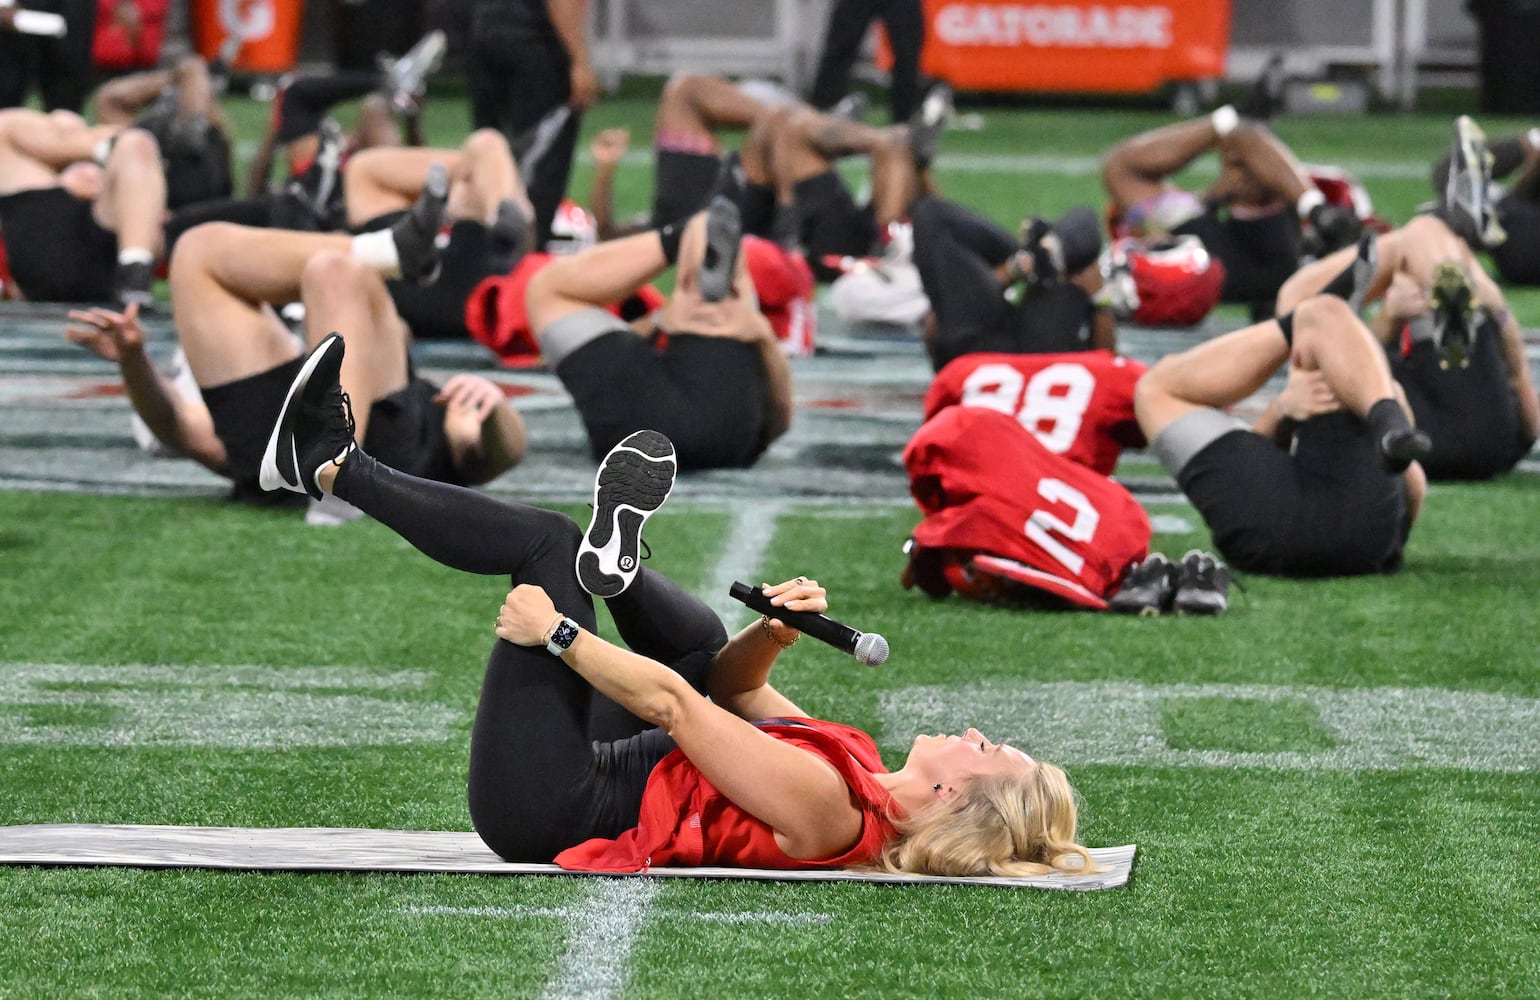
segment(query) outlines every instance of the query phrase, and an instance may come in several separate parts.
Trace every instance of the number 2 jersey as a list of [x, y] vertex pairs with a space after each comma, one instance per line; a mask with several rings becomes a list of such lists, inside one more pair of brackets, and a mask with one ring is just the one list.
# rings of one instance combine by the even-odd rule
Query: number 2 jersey
[[912, 493], [925, 517], [914, 530], [904, 583], [941, 598], [954, 589], [966, 597], [991, 603], [1026, 603], [1040, 591], [1079, 606], [1104, 609], [1127, 567], [1147, 554], [1152, 529], [1145, 511], [1125, 488], [1107, 476], [1047, 447], [1015, 417], [984, 406], [945, 406], [916, 432], [903, 453]]
[[925, 399], [924, 414], [927, 421], [946, 408], [958, 405], [987, 408], [1013, 417], [1051, 452], [1110, 476], [1124, 447], [1144, 447], [1146, 443], [1134, 416], [1134, 386], [1146, 369], [1141, 363], [1103, 349], [1082, 352], [1043, 354], [980, 353], [964, 355], [947, 364], [934, 379]]

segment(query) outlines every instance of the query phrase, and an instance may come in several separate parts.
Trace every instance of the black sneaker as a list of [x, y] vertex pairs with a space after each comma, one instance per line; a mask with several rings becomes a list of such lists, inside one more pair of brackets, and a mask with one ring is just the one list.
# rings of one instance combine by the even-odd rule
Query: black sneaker
[[154, 280], [154, 270], [151, 264], [139, 262], [118, 264], [115, 269], [113, 287], [113, 298], [118, 307], [125, 310], [131, 305], [137, 304], [142, 313], [153, 309], [155, 302], [153, 291]]
[[1357, 241], [1364, 230], [1362, 223], [1353, 210], [1345, 206], [1328, 203], [1322, 203], [1312, 208], [1304, 222], [1303, 249], [1306, 256], [1318, 259]]
[[1015, 268], [1024, 273], [1029, 285], [1045, 287], [1055, 285], [1066, 277], [1066, 266], [1062, 244], [1052, 225], [1042, 218], [1032, 216], [1023, 220], [1019, 229], [1020, 253], [1030, 260], [1030, 269]]
[[1506, 234], [1497, 220], [1488, 196], [1492, 158], [1486, 147], [1485, 135], [1470, 117], [1462, 115], [1457, 118], [1453, 127], [1453, 154], [1442, 200], [1443, 218], [1453, 231], [1475, 249], [1490, 248], [1505, 242]]
[[345, 457], [356, 449], [354, 421], [348, 396], [341, 390], [339, 378], [345, 348], [342, 336], [334, 332], [320, 342], [308, 357], [290, 387], [260, 464], [259, 482], [264, 490], [286, 490], [320, 499], [325, 495], [317, 483], [317, 473], [328, 463], [340, 465]]
[[1457, 263], [1448, 261], [1438, 264], [1434, 271], [1431, 292], [1433, 341], [1439, 351], [1441, 368], [1466, 367], [1476, 329], [1474, 303], [1474, 291], [1467, 275]]
[[530, 248], [532, 235], [532, 223], [521, 207], [511, 199], [505, 199], [499, 202], [496, 219], [489, 228], [488, 268], [495, 274], [508, 274]]
[[379, 62], [383, 77], [381, 89], [397, 112], [411, 115], [419, 110], [426, 91], [426, 79], [439, 69], [447, 47], [447, 38], [442, 30], [434, 30], [429, 32], [397, 60], [382, 55]]
[[1133, 564], [1126, 570], [1118, 591], [1108, 601], [1109, 610], [1117, 613], [1153, 617], [1170, 611], [1178, 579], [1178, 567], [1160, 552], [1154, 552], [1141, 562]]
[[430, 168], [421, 194], [405, 215], [393, 224], [390, 231], [396, 247], [402, 280], [419, 285], [428, 285], [437, 280], [441, 267], [441, 254], [437, 240], [444, 222], [449, 192], [448, 171], [442, 163], [435, 163]]
[[642, 526], [662, 506], [672, 490], [677, 464], [673, 447], [667, 437], [655, 431], [643, 430], [629, 435], [611, 450], [601, 464], [596, 476], [593, 517], [576, 556], [576, 573], [581, 586], [592, 595], [606, 599], [621, 594], [630, 586], [639, 569]]
[[698, 274], [699, 285], [702, 297], [710, 303], [724, 300], [732, 290], [742, 235], [742, 216], [738, 203], [722, 193], [712, 198], [707, 210], [706, 227], [706, 246]]
[[1199, 550], [1191, 550], [1183, 556], [1172, 604], [1176, 613], [1183, 615], [1216, 615], [1225, 612], [1228, 606], [1228, 593], [1231, 581], [1228, 567], [1213, 556]]
[[827, 113], [832, 116], [853, 122], [862, 122], [870, 107], [870, 99], [864, 91], [853, 91], [842, 98], [828, 109]]
[[1430, 453], [1432, 446], [1431, 437], [1425, 432], [1414, 427], [1405, 427], [1387, 432], [1378, 444], [1387, 472], [1398, 474], [1404, 472], [1413, 461], [1421, 461]]
[[1257, 121], [1268, 122], [1282, 109], [1287, 80], [1285, 58], [1283, 52], [1274, 52], [1267, 60], [1246, 96], [1234, 107], [1241, 116]]
[[1378, 235], [1371, 231], [1366, 231], [1359, 236], [1357, 253], [1350, 267], [1352, 279], [1352, 287], [1347, 299], [1349, 305], [1356, 314], [1362, 311], [1365, 298], [1378, 268]]
[[921, 170], [929, 169], [936, 156], [940, 134], [952, 109], [952, 90], [946, 84], [936, 83], [929, 90], [909, 122], [909, 137], [911, 154], [916, 166]]

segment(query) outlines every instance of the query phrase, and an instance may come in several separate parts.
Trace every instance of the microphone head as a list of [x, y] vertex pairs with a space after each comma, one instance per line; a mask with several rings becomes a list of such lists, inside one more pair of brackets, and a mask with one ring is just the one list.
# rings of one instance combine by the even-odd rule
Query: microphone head
[[885, 638], [879, 634], [873, 633], [863, 633], [857, 641], [854, 651], [854, 655], [858, 662], [866, 666], [873, 667], [880, 666], [889, 657], [889, 644]]

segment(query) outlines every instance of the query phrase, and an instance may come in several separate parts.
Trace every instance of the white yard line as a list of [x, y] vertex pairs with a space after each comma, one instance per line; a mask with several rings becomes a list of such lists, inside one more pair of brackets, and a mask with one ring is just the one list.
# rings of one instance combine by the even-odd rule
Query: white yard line
[[[832, 915], [765, 911], [714, 912], [694, 910], [686, 910], [654, 910], [654, 916], [665, 917], [671, 921], [687, 921], [736, 925], [756, 925], [807, 926], [826, 925], [832, 921]], [[415, 906], [402, 908], [399, 912], [405, 915], [423, 916], [470, 917], [499, 919], [552, 918], [571, 919], [581, 910], [576, 907], [549, 907], [527, 906], [492, 907]]]
[[[556, 999], [605, 1000], [622, 994], [629, 972], [629, 954], [642, 927], [649, 916], [658, 888], [652, 880], [600, 880], [574, 907], [569, 923], [569, 946], [543, 996]], [[707, 579], [707, 602], [728, 625], [743, 618], [747, 610], [727, 596], [730, 584], [741, 576], [756, 575], [775, 533], [776, 524], [785, 504], [772, 502], [746, 502], [734, 506], [722, 551]]]
[[[1487, 773], [1513, 773], [1540, 770], [1540, 699], [1496, 693], [1425, 688], [1349, 688], [1248, 684], [1187, 684], [1147, 685], [1130, 682], [999, 682], [952, 686], [912, 686], [882, 695], [884, 745], [903, 745], [917, 732], [953, 731], [974, 724], [995, 739], [1012, 742], [1059, 765], [1108, 764], [1165, 767], [1257, 768], [1275, 770], [1404, 771], [1436, 768]], [[1171, 746], [1167, 741], [1164, 713], [1202, 700], [1242, 702], [1262, 720], [1274, 711], [1311, 714], [1332, 744], [1265, 751]]]

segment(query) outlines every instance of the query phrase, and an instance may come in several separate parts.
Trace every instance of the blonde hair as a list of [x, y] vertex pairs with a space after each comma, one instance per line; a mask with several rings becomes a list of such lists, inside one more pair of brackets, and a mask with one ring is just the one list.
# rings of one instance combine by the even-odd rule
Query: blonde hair
[[886, 844], [871, 866], [878, 871], [953, 876], [1030, 876], [1056, 872], [1082, 874], [1099, 870], [1087, 850], [1075, 840], [1078, 814], [1077, 796], [1062, 768], [1040, 762], [1032, 772], [977, 777], [956, 795], [912, 816], [891, 818], [899, 836]]

